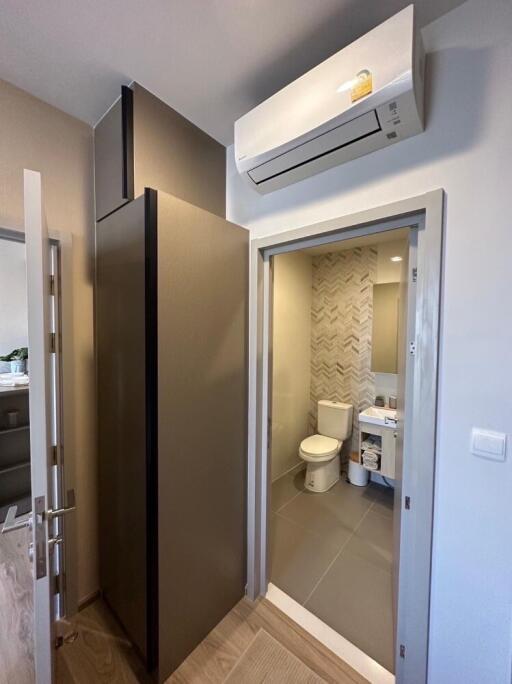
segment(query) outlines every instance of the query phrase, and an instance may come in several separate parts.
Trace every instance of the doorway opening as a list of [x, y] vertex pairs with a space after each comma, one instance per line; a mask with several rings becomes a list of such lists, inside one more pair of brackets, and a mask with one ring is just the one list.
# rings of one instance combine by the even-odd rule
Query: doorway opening
[[268, 574], [270, 582], [390, 672], [394, 672], [393, 522], [396, 454], [398, 381], [398, 348], [405, 348], [406, 319], [406, 308], [401, 305], [400, 289], [406, 296], [410, 229], [403, 228], [372, 236], [366, 236], [271, 256], [272, 286], [271, 393], [269, 561]]
[[248, 557], [248, 595], [265, 595], [371, 681], [421, 681], [427, 666], [437, 370], [443, 193], [437, 191], [406, 201], [252, 242], [250, 393]]
[[31, 508], [30, 462], [29, 388], [28, 365], [28, 320], [25, 246], [24, 242], [0, 236], [0, 273], [2, 296], [0, 316], [0, 494], [0, 524], [4, 523], [9, 507], [17, 505], [17, 516], [27, 515]]

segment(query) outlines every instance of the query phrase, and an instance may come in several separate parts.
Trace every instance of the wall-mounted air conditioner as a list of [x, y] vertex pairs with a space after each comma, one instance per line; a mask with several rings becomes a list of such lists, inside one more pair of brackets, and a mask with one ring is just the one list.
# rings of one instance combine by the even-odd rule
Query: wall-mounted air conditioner
[[303, 179], [326, 169], [369, 153], [419, 133], [423, 130], [423, 94], [424, 52], [421, 36], [414, 28], [414, 9], [412, 4], [290, 84], [239, 119], [235, 124], [235, 157], [238, 170], [259, 193], [269, 192]]

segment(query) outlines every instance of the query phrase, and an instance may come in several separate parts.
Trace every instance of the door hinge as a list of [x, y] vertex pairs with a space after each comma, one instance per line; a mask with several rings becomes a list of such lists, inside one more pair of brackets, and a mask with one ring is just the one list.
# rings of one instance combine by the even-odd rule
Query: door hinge
[[400, 643], [399, 653], [401, 658], [405, 658], [406, 650], [406, 649], [405, 645], [401, 644]]
[[405, 508], [406, 510], [410, 510], [410, 498], [409, 496], [405, 496]]
[[409, 354], [413, 356], [416, 354], [416, 342], [414, 341], [410, 341], [409, 346]]
[[49, 285], [50, 295], [55, 295], [55, 279], [54, 275], [50, 275], [49, 278]]
[[53, 332], [51, 333], [50, 334], [50, 353], [55, 353], [56, 349], [56, 340], [55, 333]]
[[415, 266], [412, 270], [412, 282], [415, 283], [417, 282], [417, 269]]
[[58, 573], [53, 578], [53, 585], [54, 583], [53, 592], [55, 594], [63, 594], [66, 589], [66, 577], [64, 573]]

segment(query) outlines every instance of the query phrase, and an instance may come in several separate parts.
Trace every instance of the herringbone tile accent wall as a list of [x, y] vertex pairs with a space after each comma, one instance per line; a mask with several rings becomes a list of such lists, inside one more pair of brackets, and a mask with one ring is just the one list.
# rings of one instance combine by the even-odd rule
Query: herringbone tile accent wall
[[313, 280], [311, 350], [311, 386], [309, 424], [311, 433], [316, 433], [317, 417], [317, 400], [324, 399], [342, 401], [353, 405], [352, 450], [358, 450], [358, 412], [373, 404], [375, 393], [375, 379], [371, 369], [372, 303], [372, 287], [376, 280], [377, 266], [377, 248], [363, 247], [336, 253], [315, 256], [312, 261], [313, 269]]

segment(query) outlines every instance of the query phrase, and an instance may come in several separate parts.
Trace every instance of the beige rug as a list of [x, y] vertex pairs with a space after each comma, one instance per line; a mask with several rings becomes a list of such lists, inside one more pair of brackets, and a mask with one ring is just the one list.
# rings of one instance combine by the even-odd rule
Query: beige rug
[[227, 678], [225, 684], [316, 684], [325, 684], [325, 680], [317, 675], [298, 658], [264, 630], [260, 629]]

